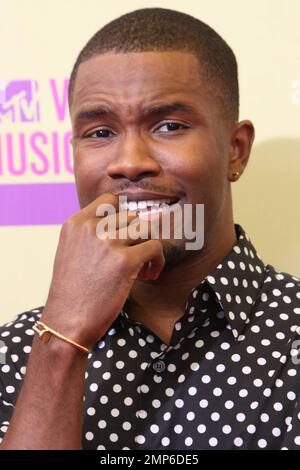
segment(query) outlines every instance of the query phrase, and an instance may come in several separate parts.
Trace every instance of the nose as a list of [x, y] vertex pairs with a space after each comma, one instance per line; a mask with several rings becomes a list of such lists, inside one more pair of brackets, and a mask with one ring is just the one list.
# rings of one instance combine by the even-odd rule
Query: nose
[[107, 168], [107, 174], [114, 179], [120, 179], [124, 178], [133, 181], [137, 181], [146, 177], [150, 177], [157, 176], [161, 170], [160, 165], [151, 153], [149, 147], [141, 136], [130, 134], [119, 143], [115, 156], [110, 162]]

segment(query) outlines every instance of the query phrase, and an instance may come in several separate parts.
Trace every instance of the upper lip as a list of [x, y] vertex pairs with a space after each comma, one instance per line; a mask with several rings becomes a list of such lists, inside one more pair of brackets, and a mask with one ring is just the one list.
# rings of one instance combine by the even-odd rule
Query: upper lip
[[116, 193], [116, 196], [126, 196], [128, 202], [133, 201], [142, 201], [163, 200], [168, 200], [175, 201], [177, 202], [180, 198], [179, 196], [172, 194], [165, 194], [154, 192], [134, 190], [135, 191], [125, 190]]

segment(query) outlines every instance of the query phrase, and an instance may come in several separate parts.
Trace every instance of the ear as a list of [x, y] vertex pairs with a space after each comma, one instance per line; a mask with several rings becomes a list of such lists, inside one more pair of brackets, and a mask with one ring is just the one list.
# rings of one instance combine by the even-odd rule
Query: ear
[[232, 133], [230, 143], [229, 153], [228, 170], [228, 180], [232, 182], [237, 180], [242, 174], [247, 165], [255, 135], [255, 130], [252, 122], [248, 120], [245, 120], [240, 122], [235, 123]]

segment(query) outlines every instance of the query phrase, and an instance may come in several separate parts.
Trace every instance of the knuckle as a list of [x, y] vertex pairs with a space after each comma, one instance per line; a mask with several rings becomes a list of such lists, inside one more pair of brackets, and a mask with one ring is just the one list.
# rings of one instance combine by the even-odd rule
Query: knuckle
[[92, 220], [88, 219], [82, 223], [82, 229], [86, 235], [90, 236], [95, 234], [95, 228], [93, 223]]
[[116, 253], [115, 264], [116, 262], [116, 267], [121, 270], [126, 270], [130, 265], [130, 260], [128, 255], [125, 250], [118, 250]]
[[66, 220], [63, 224], [61, 228], [61, 236], [65, 236], [74, 231], [77, 225], [75, 218], [71, 217], [70, 218]]
[[153, 249], [157, 252], [161, 252], [162, 250], [162, 245], [160, 241], [158, 240], [151, 240], [151, 242]]
[[114, 258], [118, 259], [118, 254], [116, 250], [116, 246], [115, 241], [108, 238], [102, 238], [98, 240], [97, 241], [98, 245], [97, 245], [99, 248], [99, 252], [101, 252], [101, 256], [109, 257], [107, 256], [109, 256], [113, 258], [113, 263], [116, 262]]

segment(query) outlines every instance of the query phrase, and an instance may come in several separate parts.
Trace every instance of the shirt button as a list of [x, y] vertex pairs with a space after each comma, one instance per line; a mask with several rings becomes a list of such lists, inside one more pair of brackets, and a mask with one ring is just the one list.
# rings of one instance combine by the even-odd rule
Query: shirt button
[[166, 366], [164, 362], [165, 361], [159, 360], [158, 360], [153, 363], [153, 368], [157, 373], [161, 373], [165, 371]]

